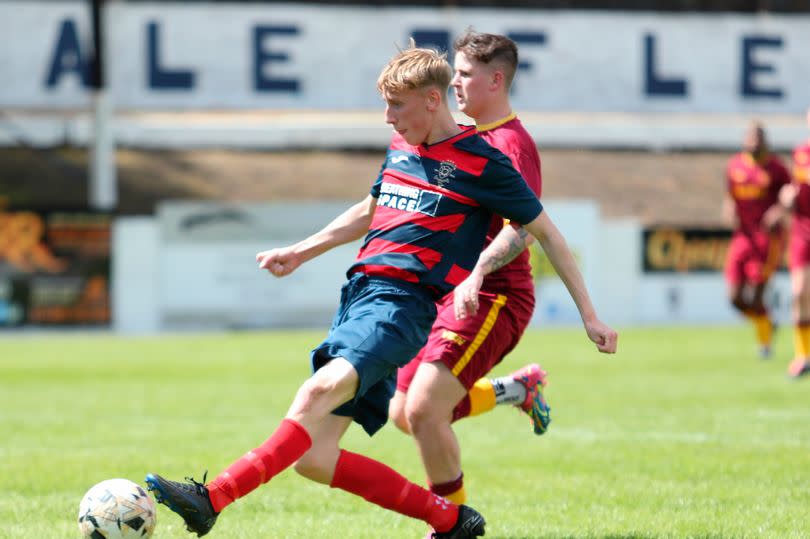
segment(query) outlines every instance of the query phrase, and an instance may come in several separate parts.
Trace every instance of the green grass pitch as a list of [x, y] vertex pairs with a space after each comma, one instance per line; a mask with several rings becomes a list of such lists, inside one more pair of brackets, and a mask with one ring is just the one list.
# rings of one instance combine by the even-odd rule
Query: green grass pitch
[[[549, 398], [553, 421], [547, 435], [535, 437], [525, 416], [507, 407], [458, 423], [469, 502], [488, 518], [487, 539], [810, 538], [810, 379], [792, 382], [784, 375], [792, 344], [789, 329], [779, 332], [774, 360], [757, 360], [752, 329], [742, 325], [731, 328], [651, 328], [622, 330], [616, 357], [596, 353], [580, 329], [530, 330], [517, 350], [494, 371], [503, 375], [527, 362], [538, 361], [550, 372]], [[76, 519], [80, 498], [91, 485], [106, 478], [123, 477], [140, 482], [149, 470], [173, 477], [213, 475], [265, 439], [279, 423], [300, 382], [308, 375], [308, 353], [325, 332], [303, 331], [124, 338], [98, 334], [0, 334], [0, 538], [62, 539], [78, 537]], [[422, 538], [425, 525], [378, 508], [358, 498], [306, 480], [289, 470], [225, 511], [209, 536], [213, 539], [260, 538]], [[343, 447], [380, 459], [421, 484], [424, 478], [413, 442], [390, 425], [372, 439], [353, 426]], [[160, 505], [155, 538], [189, 538], [178, 517]]]

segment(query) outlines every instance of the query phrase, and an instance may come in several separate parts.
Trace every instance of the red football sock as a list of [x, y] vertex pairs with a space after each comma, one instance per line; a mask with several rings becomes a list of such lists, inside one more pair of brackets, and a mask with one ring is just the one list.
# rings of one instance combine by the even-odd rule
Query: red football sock
[[302, 425], [290, 419], [284, 419], [275, 432], [259, 447], [249, 452], [231, 465], [208, 485], [210, 500], [215, 511], [219, 512], [237, 499], [246, 495], [291, 465], [303, 455], [312, 445], [311, 438]]
[[448, 531], [454, 526], [458, 517], [458, 506], [409, 481], [394, 470], [379, 462], [361, 455], [342, 450], [340, 454], [330, 486], [344, 490], [362, 497], [367, 500], [382, 507], [410, 517], [425, 521], [438, 532]]

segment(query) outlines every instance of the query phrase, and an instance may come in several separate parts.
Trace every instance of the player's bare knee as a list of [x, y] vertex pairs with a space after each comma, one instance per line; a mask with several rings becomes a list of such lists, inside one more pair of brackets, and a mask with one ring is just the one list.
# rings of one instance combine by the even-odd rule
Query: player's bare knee
[[403, 409], [399, 408], [394, 415], [390, 415], [390, 418], [394, 424], [398, 429], [406, 434], [410, 434], [411, 432], [410, 426], [407, 420]]
[[410, 427], [405, 416], [405, 405], [406, 401], [404, 397], [399, 397], [400, 393], [399, 393], [389, 402], [389, 418], [399, 430], [407, 434], [410, 434]]
[[299, 390], [298, 394], [301, 398], [303, 402], [311, 404], [317, 401], [334, 389], [334, 385], [330, 380], [320, 377], [311, 377], [303, 383]]
[[405, 408], [405, 420], [409, 427], [411, 432], [415, 435], [424, 430], [428, 430], [438, 422], [439, 418], [429, 404], [420, 402], [411, 404], [413, 403], [408, 402]]
[[328, 385], [313, 378], [311, 378], [304, 382], [297, 392], [288, 412], [287, 417], [296, 421], [301, 422], [306, 418], [317, 418], [328, 412], [329, 405], [321, 401], [326, 399], [330, 390]]

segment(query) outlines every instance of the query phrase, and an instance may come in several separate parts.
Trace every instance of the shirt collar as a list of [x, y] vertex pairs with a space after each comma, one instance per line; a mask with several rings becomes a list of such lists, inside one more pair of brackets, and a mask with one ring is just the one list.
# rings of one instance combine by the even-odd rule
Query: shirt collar
[[484, 124], [477, 124], [477, 129], [479, 132], [483, 132], [491, 130], [496, 128], [516, 118], [516, 113], [512, 112], [507, 116], [495, 121]]

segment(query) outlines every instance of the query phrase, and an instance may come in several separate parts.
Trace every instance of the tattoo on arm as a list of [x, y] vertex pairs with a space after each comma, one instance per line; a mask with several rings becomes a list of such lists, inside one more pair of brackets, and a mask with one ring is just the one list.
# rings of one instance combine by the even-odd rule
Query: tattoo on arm
[[514, 229], [517, 236], [511, 236], [507, 242], [496, 242], [491, 245], [492, 249], [488, 249], [483, 252], [481, 262], [483, 267], [489, 269], [489, 273], [496, 271], [516, 258], [526, 247], [525, 239], [529, 234], [523, 227]]

